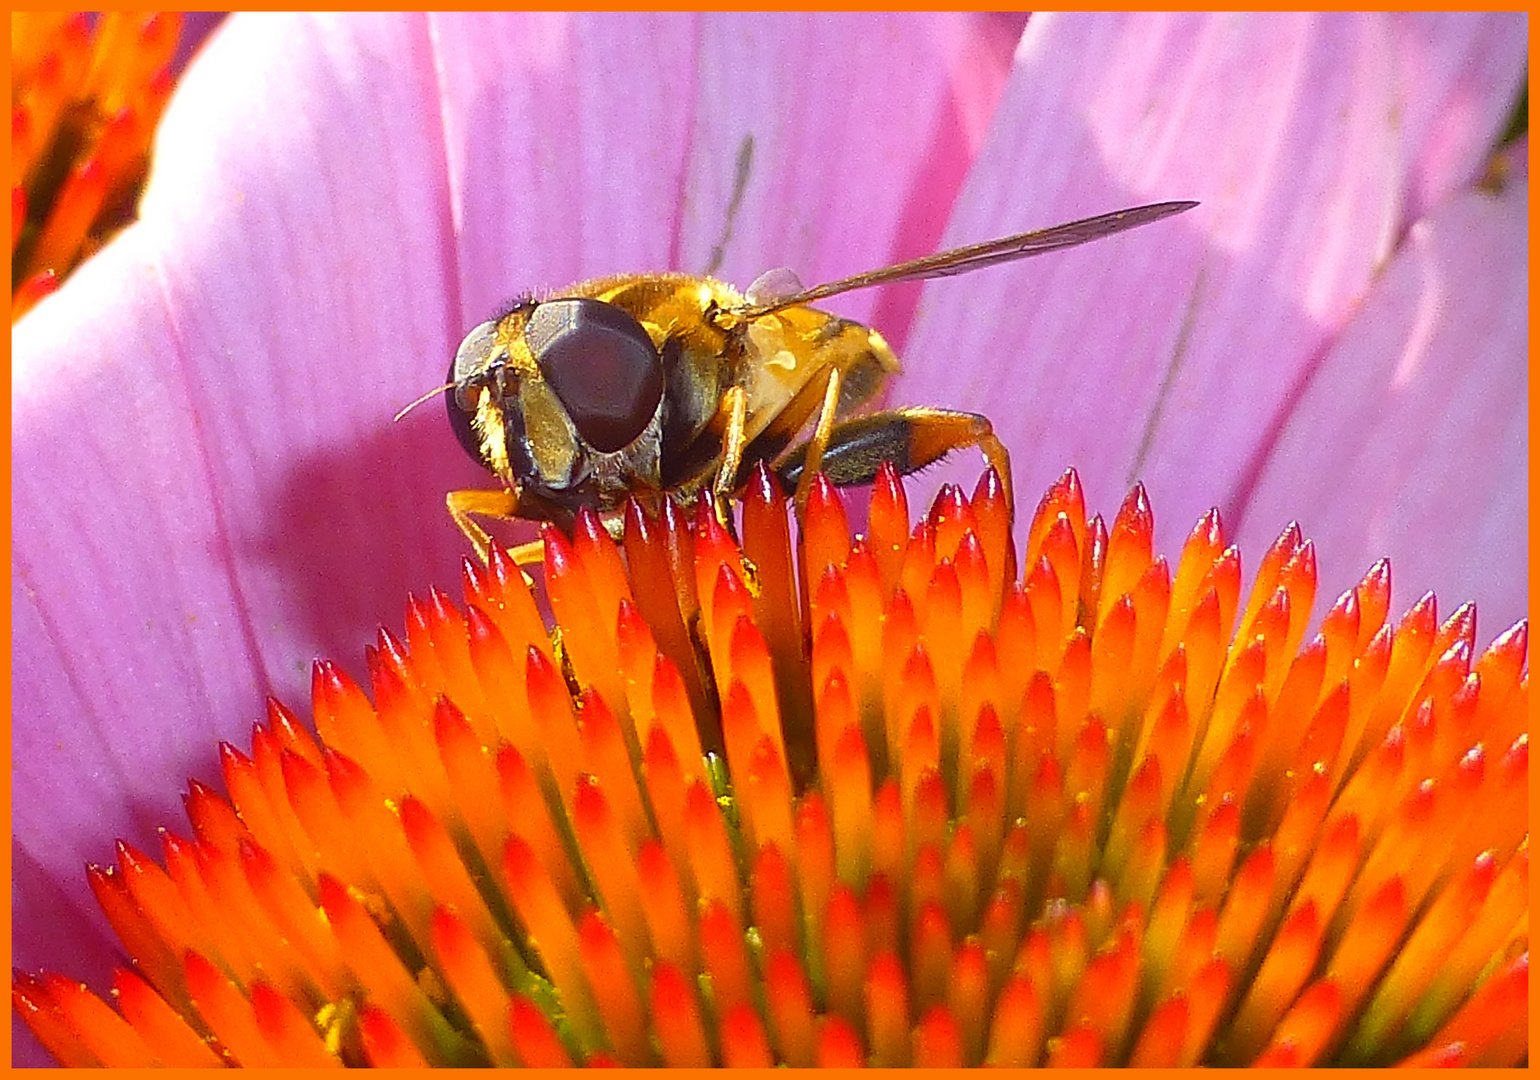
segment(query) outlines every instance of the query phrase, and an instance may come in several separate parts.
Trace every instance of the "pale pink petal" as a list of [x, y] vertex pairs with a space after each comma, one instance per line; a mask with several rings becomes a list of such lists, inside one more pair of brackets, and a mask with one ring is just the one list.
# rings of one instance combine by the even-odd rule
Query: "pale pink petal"
[[[214, 739], [236, 735], [259, 713], [262, 679], [244, 601], [220, 565], [230, 557], [221, 523], [201, 479], [203, 447], [172, 331], [162, 313], [156, 277], [134, 231], [81, 268], [61, 292], [14, 328], [12, 514], [12, 961], [22, 967], [67, 970], [103, 988], [111, 956], [104, 919], [83, 883], [83, 864], [110, 861], [116, 835], [153, 847], [156, 824], [177, 820], [179, 783], [189, 772], [215, 777]], [[59, 315], [74, 301], [116, 330], [86, 338]], [[17, 1064], [45, 1062], [29, 1031], [12, 1031]]]
[[[194, 65], [162, 127], [155, 173], [144, 201], [141, 228], [152, 245], [190, 401], [189, 423], [202, 439], [198, 475], [225, 533], [216, 571], [229, 574], [247, 609], [246, 647], [261, 658], [262, 683], [288, 698], [308, 687], [307, 660], [327, 653], [356, 666], [359, 628], [386, 617], [406, 586], [423, 587], [424, 568], [453, 562], [455, 535], [421, 510], [443, 492], [423, 465], [438, 442], [430, 425], [390, 424], [390, 415], [442, 374], [425, 363], [453, 348], [453, 253], [433, 52], [423, 18], [261, 16], [232, 21]], [[255, 102], [268, 122], [230, 124]]]
[[[423, 581], [407, 553], [452, 564], [452, 537], [440, 528], [437, 553], [420, 507], [443, 491], [407, 467], [431, 440], [388, 425], [390, 402], [405, 399], [422, 355], [450, 347], [442, 281], [448, 217], [419, 211], [446, 202], [426, 36], [422, 20], [322, 21], [265, 16], [228, 22], [191, 67], [161, 131], [159, 160], [137, 224], [13, 329], [14, 788], [13, 846], [17, 860], [58, 878], [78, 904], [93, 908], [79, 873], [86, 860], [108, 861], [114, 835], [155, 850], [154, 826], [179, 820], [178, 790], [187, 775], [217, 779], [216, 738], [244, 741], [268, 689], [303, 699], [310, 656], [332, 652], [356, 671], [364, 628], [398, 611], [407, 582]], [[21, 894], [12, 913], [16, 963], [66, 969], [84, 949], [46, 907]], [[381, 52], [402, 58], [401, 72], [378, 64]]]
[[[718, 158], [693, 157], [683, 186], [681, 267], [696, 270], [711, 266], [716, 246], [723, 246], [717, 276], [744, 286], [770, 267], [787, 266], [810, 285], [933, 251], [1000, 93], [1014, 38], [1010, 23], [965, 21], [953, 14], [908, 13], [878, 16], [845, 14], [813, 16], [792, 35], [782, 17], [714, 18], [706, 22], [694, 139], [705, 145], [738, 151], [751, 140], [753, 162], [726, 243], [722, 244], [735, 176]], [[875, 319], [897, 338], [902, 334], [915, 293], [888, 298], [892, 308], [874, 317], [885, 296], [880, 290], [852, 294], [830, 303], [830, 308], [857, 319]]]
[[143, 842], [178, 804], [177, 791], [157, 764], [173, 746], [185, 771], [192, 746], [203, 746], [195, 763], [206, 769], [213, 761], [211, 740], [239, 732], [241, 721], [258, 715], [261, 673], [243, 598], [222, 569], [229, 556], [219, 516], [197, 474], [204, 448], [176, 354], [155, 360], [150, 351], [175, 340], [159, 311], [157, 281], [133, 232], [82, 268], [67, 288], [121, 330], [85, 346], [71, 328], [47, 314], [65, 309], [51, 304], [15, 328], [13, 464], [13, 837], [45, 865], [57, 857], [75, 870], [85, 858], [107, 856], [104, 819]]
[[[443, 112], [443, 137], [450, 181], [449, 206], [458, 253], [456, 334], [489, 317], [518, 292], [548, 292], [584, 277], [669, 266], [676, 239], [680, 184], [690, 149], [690, 126], [697, 90], [698, 16], [664, 15], [596, 19], [551, 12], [533, 14], [436, 14], [429, 17]], [[451, 357], [441, 352], [425, 372], [427, 379], [442, 377]], [[426, 421], [436, 432], [443, 427], [442, 410], [435, 405]]]
[[1452, 199], [1412, 229], [1406, 244], [1326, 357], [1279, 434], [1237, 527], [1242, 550], [1261, 551], [1291, 519], [1316, 541], [1322, 595], [1329, 600], [1353, 585], [1378, 557], [1390, 557], [1396, 609], [1404, 609], [1428, 588], [1436, 591], [1445, 614], [1468, 599], [1477, 601], [1482, 639], [1490, 639], [1526, 614], [1528, 586], [1528, 336], [1528, 187], [1519, 182], [1498, 196], [1467, 194]]
[[[774, 265], [792, 266], [807, 281], [837, 276], [924, 250], [935, 242], [1004, 83], [1016, 23], [951, 15], [661, 16], [632, 19], [583, 19], [554, 14], [494, 17], [432, 16], [438, 54], [465, 324], [485, 318], [514, 292], [554, 290], [582, 277], [660, 269], [714, 272], [743, 286]], [[740, 155], [746, 155], [742, 188], [729, 226]], [[509, 81], [510, 69], [529, 74]]]
[[1486, 157], [1507, 123], [1528, 59], [1528, 13], [1515, 11], [1488, 13], [1416, 12], [1395, 14], [1392, 23], [1401, 91], [1396, 119], [1410, 166], [1404, 191], [1406, 219], [1411, 221], [1434, 207], [1445, 197], [1476, 182], [1486, 166]]
[[[946, 237], [951, 243], [974, 240], [1144, 202], [1197, 198], [1203, 205], [1183, 216], [1082, 249], [928, 286], [893, 399], [985, 411], [1015, 453], [1017, 488], [1030, 499], [1068, 464], [1079, 468], [1092, 504], [1111, 511], [1134, 480], [1144, 480], [1159, 515], [1158, 547], [1173, 551], [1192, 522], [1212, 504], [1233, 513], [1255, 457], [1310, 370], [1368, 289], [1406, 224], [1400, 199], [1412, 165], [1387, 118], [1407, 108], [1391, 21], [1383, 15], [1050, 15], [1029, 22], [1005, 97]], [[941, 472], [939, 478], [964, 480], [978, 467], [970, 454]]]

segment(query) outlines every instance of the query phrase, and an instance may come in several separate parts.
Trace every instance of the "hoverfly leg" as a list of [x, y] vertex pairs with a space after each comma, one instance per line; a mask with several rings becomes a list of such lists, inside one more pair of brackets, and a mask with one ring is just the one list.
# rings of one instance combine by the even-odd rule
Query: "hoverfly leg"
[[[517, 565], [521, 566], [542, 564], [544, 559], [545, 545], [543, 540], [533, 540], [507, 550], [509, 558]], [[526, 584], [529, 576], [526, 574]]]
[[805, 510], [811, 487], [811, 477], [821, 469], [823, 456], [829, 444], [834, 428], [836, 414], [842, 382], [842, 371], [837, 367], [831, 369], [817, 423], [813, 433], [808, 441], [804, 467], [795, 492], [795, 504], [799, 518]]
[[746, 434], [747, 408], [745, 390], [740, 386], [733, 386], [724, 393], [722, 402], [728, 407], [728, 423], [724, 435], [723, 456], [712, 487], [712, 498], [714, 510], [720, 523], [731, 528], [731, 515], [729, 499], [737, 484], [737, 477], [747, 442]]
[[1007, 511], [1013, 521], [1014, 515], [1014, 496], [1009, 455], [1003, 443], [994, 433], [988, 420], [979, 416], [988, 430], [980, 438], [978, 444], [983, 455], [999, 477], [1004, 491]]
[[[930, 408], [913, 407], [870, 414], [834, 423], [816, 466], [837, 486], [871, 484], [882, 464], [889, 461], [905, 476], [936, 462], [953, 451], [976, 445], [999, 475], [1005, 490], [1007, 506], [1013, 510], [1014, 500], [1008, 453], [985, 416]], [[811, 440], [793, 449], [776, 469], [783, 483], [801, 490], [810, 474], [809, 464], [815, 449]]]
[[447, 493], [446, 504], [449, 514], [463, 533], [471, 542], [484, 563], [489, 562], [492, 543], [491, 536], [469, 516], [473, 514], [489, 517], [510, 518], [516, 516], [519, 500], [516, 492], [508, 489], [493, 490], [460, 490]]

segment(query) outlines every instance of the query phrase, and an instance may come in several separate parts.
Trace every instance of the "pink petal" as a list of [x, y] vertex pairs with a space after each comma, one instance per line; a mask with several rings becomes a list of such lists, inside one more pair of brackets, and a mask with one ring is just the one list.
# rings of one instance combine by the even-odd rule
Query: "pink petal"
[[51, 875], [92, 926], [105, 927], [79, 876], [83, 862], [109, 860], [114, 835], [151, 845], [156, 824], [176, 821], [179, 782], [191, 770], [213, 774], [215, 737], [234, 735], [261, 705], [243, 600], [217, 564], [229, 556], [220, 522], [197, 476], [201, 442], [175, 352], [152, 359], [175, 336], [160, 313], [157, 281], [143, 257], [140, 232], [132, 230], [79, 270], [64, 291], [118, 331], [87, 342], [61, 314], [70, 310], [64, 299], [54, 298], [14, 328], [13, 531], [13, 855], [19, 867], [12, 940], [18, 965], [69, 959], [77, 949], [67, 932], [82, 918], [28, 902], [49, 896], [39, 878]]
[[[422, 588], [428, 568], [455, 565], [456, 532], [421, 510], [441, 500], [444, 482], [425, 467], [442, 435], [432, 423], [391, 425], [390, 415], [440, 378], [458, 328], [452, 310], [454, 260], [432, 44], [423, 18], [257, 17], [232, 21], [192, 68], [161, 128], [155, 176], [144, 200], [141, 228], [152, 253], [189, 403], [183, 420], [201, 439], [190, 478], [219, 516], [220, 545], [187, 545], [241, 598], [247, 623], [239, 646], [259, 663], [254, 682], [291, 699], [307, 689], [309, 657], [330, 654], [356, 664], [361, 628], [395, 615], [406, 587]], [[262, 99], [267, 122], [231, 124]]]
[[[744, 286], [773, 265], [789, 266], [811, 283], [931, 250], [999, 95], [1018, 27], [1016, 21], [939, 15], [838, 15], [577, 20], [556, 15], [475, 21], [477, 34], [451, 34], [467, 22], [461, 16], [436, 16], [453, 212], [462, 258], [460, 279], [465, 323], [484, 319], [515, 287], [539, 293], [585, 277], [666, 267], [715, 274]], [[534, 69], [532, 79], [508, 85], [509, 68]], [[877, 301], [865, 294], [848, 301], [865, 313]], [[637, 85], [657, 85], [661, 93], [637, 94]]]
[[[878, 16], [844, 14], [812, 16], [793, 34], [783, 18], [715, 18], [706, 23], [695, 139], [734, 154], [752, 137], [752, 169], [715, 275], [743, 286], [772, 266], [790, 267], [809, 285], [933, 251], [1001, 90], [1014, 34], [1009, 22], [961, 20], [953, 14], [906, 14]], [[693, 156], [684, 182], [681, 267], [707, 268], [724, 233], [735, 173], [718, 158]], [[840, 298], [828, 306], [853, 318], [868, 320], [886, 294], [868, 291]], [[884, 330], [901, 336], [914, 295], [893, 297]]]
[[[1143, 479], [1160, 516], [1158, 547], [1175, 550], [1187, 528], [1211, 504], [1233, 514], [1251, 460], [1304, 377], [1367, 291], [1404, 225], [1400, 199], [1411, 165], [1386, 119], [1418, 91], [1399, 84], [1394, 34], [1386, 16], [1053, 16], [1030, 22], [991, 136], [960, 200], [947, 240], [961, 243], [1148, 201], [1195, 198], [1204, 205], [1184, 216], [1047, 259], [929, 286], [906, 354], [908, 368], [891, 398], [986, 412], [1015, 454], [1017, 488], [1029, 500], [1069, 463], [1079, 468], [1092, 505], [1111, 510], [1135, 479]], [[969, 459], [940, 473], [943, 479], [969, 478], [978, 466]]]
[[1284, 424], [1237, 525], [1242, 550], [1259, 551], [1292, 519], [1317, 543], [1321, 595], [1329, 600], [1352, 586], [1378, 557], [1389, 556], [1401, 609], [1428, 589], [1436, 590], [1444, 613], [1475, 599], [1487, 640], [1526, 615], [1528, 585], [1528, 186], [1516, 184], [1497, 197], [1480, 194], [1459, 195], [1412, 229], [1408, 241], [1333, 346]]
[[1528, 15], [1521, 12], [1472, 13], [1414, 12], [1392, 16], [1392, 32], [1398, 56], [1399, 82], [1404, 87], [1396, 120], [1410, 166], [1404, 192], [1407, 220], [1421, 216], [1450, 194], [1477, 181], [1486, 164], [1486, 156], [1508, 122], [1517, 87], [1521, 84], [1528, 55]]
[[[13, 652], [16, 714], [13, 843], [17, 859], [58, 880], [79, 905], [94, 908], [79, 874], [85, 860], [108, 861], [115, 834], [154, 851], [154, 825], [179, 821], [177, 791], [187, 775], [217, 778], [215, 738], [244, 741], [268, 688], [300, 697], [309, 656], [332, 651], [355, 668], [364, 626], [400, 608], [410, 549], [433, 554], [416, 509], [443, 491], [400, 465], [430, 440], [379, 424], [387, 396], [406, 399], [420, 353], [444, 355], [450, 331], [437, 274], [447, 235], [442, 218], [402, 212], [443, 186], [436, 111], [419, 107], [430, 82], [391, 75], [355, 96], [356, 76], [324, 56], [352, 36], [357, 58], [382, 48], [427, 59], [421, 20], [334, 25], [259, 18], [228, 24], [193, 66], [168, 115], [142, 220], [15, 328], [13, 564], [19, 595]], [[50, 908], [19, 895], [14, 913], [15, 962], [71, 971], [90, 950]], [[265, 101], [284, 122], [249, 123], [252, 101]], [[427, 117], [414, 147], [409, 123], [388, 124], [391, 115]], [[440, 529], [438, 560], [449, 565], [452, 537]]]
[[[676, 232], [681, 178], [690, 149], [690, 124], [697, 92], [696, 56], [701, 28], [697, 17], [665, 16], [588, 19], [554, 12], [534, 14], [436, 14], [428, 17], [441, 104], [457, 290], [452, 338], [489, 316], [519, 290], [537, 293], [557, 289], [581, 278], [669, 265]], [[442, 377], [451, 353], [435, 352], [429, 379]], [[437, 436], [444, 425], [436, 407], [427, 422]]]
[[[893, 259], [895, 250], [923, 249], [934, 242], [998, 98], [1020, 23], [952, 15], [664, 16], [583, 20], [566, 15], [471, 17], [445, 14], [431, 17], [441, 84], [454, 225], [459, 242], [465, 323], [484, 319], [512, 288], [556, 289], [582, 277], [663, 268], [700, 272], [715, 262], [719, 276], [745, 285], [776, 260], [810, 280]], [[728, 213], [745, 144], [750, 146], [744, 186], [729, 230]], [[510, 69], [529, 72], [525, 80], [508, 80]]]

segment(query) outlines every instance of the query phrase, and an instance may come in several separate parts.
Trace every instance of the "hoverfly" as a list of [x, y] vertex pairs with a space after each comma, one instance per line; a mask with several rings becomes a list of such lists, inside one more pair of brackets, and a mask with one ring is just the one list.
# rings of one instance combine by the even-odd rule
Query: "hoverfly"
[[[811, 475], [821, 469], [837, 486], [870, 483], [885, 460], [907, 475], [958, 449], [976, 445], [1001, 476], [1010, 503], [1009, 457], [985, 416], [922, 406], [853, 415], [899, 369], [898, 359], [878, 331], [808, 305], [848, 291], [889, 283], [950, 276], [1086, 243], [1187, 211], [1197, 203], [1182, 201], [1146, 205], [945, 251], [805, 289], [786, 271], [770, 271], [742, 292], [714, 278], [676, 273], [626, 274], [583, 282], [547, 299], [525, 299], [466, 334], [450, 366], [444, 390], [450, 422], [463, 447], [501, 482], [501, 489], [450, 491], [448, 512], [485, 560], [491, 537], [472, 517], [550, 520], [570, 531], [576, 510], [586, 505], [618, 528], [617, 511], [630, 494], [654, 502], [666, 491], [690, 497], [709, 488], [720, 515], [757, 462], [767, 463], [803, 505]], [[812, 433], [799, 443], [796, 438], [816, 415]]]

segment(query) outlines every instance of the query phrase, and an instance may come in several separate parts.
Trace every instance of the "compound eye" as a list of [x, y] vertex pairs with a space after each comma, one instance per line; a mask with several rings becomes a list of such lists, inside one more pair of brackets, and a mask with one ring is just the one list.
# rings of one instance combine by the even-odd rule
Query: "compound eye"
[[453, 395], [460, 408], [468, 412], [474, 411], [479, 390], [477, 380], [493, 366], [493, 358], [497, 347], [495, 322], [489, 321], [476, 326], [462, 340], [448, 374], [448, 380], [456, 384]]
[[[462, 392], [452, 384], [445, 392], [446, 409], [451, 427], [459, 443], [474, 460], [484, 463], [480, 440], [473, 429], [472, 420], [475, 406], [474, 402], [467, 403], [462, 400]], [[446, 377], [449, 382], [454, 383], [458, 377], [457, 364], [452, 362]]]
[[547, 383], [559, 399], [584, 442], [602, 454], [617, 451], [632, 443], [643, 431], [656, 412], [665, 385], [661, 361], [650, 337], [635, 317], [614, 305], [586, 297], [551, 301], [539, 304], [526, 322], [524, 337]]

